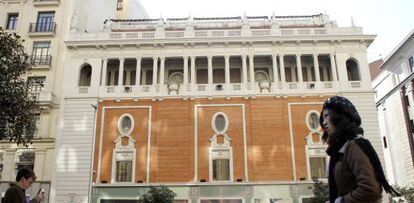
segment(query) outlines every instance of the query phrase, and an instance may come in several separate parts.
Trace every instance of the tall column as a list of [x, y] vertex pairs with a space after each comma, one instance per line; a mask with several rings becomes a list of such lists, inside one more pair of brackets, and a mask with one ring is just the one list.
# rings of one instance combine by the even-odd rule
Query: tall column
[[227, 87], [230, 83], [230, 66], [229, 62], [230, 56], [226, 55], [225, 57], [224, 55], [225, 61], [225, 81]]
[[184, 69], [183, 72], [183, 78], [184, 76], [183, 81], [184, 85], [187, 85], [188, 83], [188, 56], [184, 56], [183, 59], [184, 63], [183, 68]]
[[107, 71], [108, 59], [106, 58], [103, 59], [102, 75], [101, 82], [101, 86], [106, 86], [106, 82], [107, 78], [106, 80], [107, 75]]
[[120, 66], [119, 64], [118, 80], [118, 86], [123, 86], [123, 77], [124, 67], [124, 63], [125, 59], [124, 58], [120, 58], [119, 60]]
[[279, 54], [280, 67], [281, 81], [283, 84], [286, 80], [285, 72], [284, 61], [284, 54]]
[[254, 66], [254, 55], [249, 55], [249, 63], [250, 79], [250, 83], [253, 84], [255, 83]]
[[135, 85], [138, 85], [136, 86], [140, 85], [141, 81], [141, 59], [142, 58], [138, 57], [136, 59], [136, 81]]
[[273, 82], [278, 82], [278, 78], [279, 76], [278, 77], [279, 72], [278, 74], [277, 63], [277, 56], [275, 53], [273, 56], [272, 54], [272, 58], [273, 72]]
[[245, 84], [247, 84], [248, 80], [247, 71], [247, 60], [246, 62], [247, 57], [246, 55], [242, 55], [242, 82]]
[[164, 78], [165, 66], [165, 57], [160, 57], [160, 79], [159, 83], [161, 88], [164, 86], [165, 82]]
[[43, 171], [45, 159], [46, 154], [46, 150], [44, 149], [39, 149], [35, 151], [35, 155], [34, 172], [35, 172], [37, 177], [39, 180], [43, 180]]
[[212, 62], [213, 58], [212, 56], [208, 56], [208, 83], [209, 85], [213, 84], [213, 71]]
[[4, 158], [2, 176], [2, 180], [7, 181], [15, 181], [15, 177], [13, 177], [14, 164], [14, 160], [16, 155], [16, 150], [14, 149], [6, 149], [5, 151]]
[[153, 73], [152, 77], [153, 76], [152, 82], [153, 84], [151, 85], [156, 85], [157, 83], [158, 65], [158, 57], [153, 57]]
[[336, 65], [335, 61], [335, 57], [333, 53], [331, 53], [329, 54], [330, 58], [331, 70], [332, 75], [332, 79], [333, 81], [337, 81], [338, 80], [337, 77]]
[[296, 56], [297, 67], [298, 81], [299, 82], [303, 82], [302, 66], [301, 63], [301, 56], [302, 55], [298, 54]]
[[191, 76], [191, 84], [194, 85], [196, 84], [196, 77], [195, 62], [196, 58], [195, 56], [191, 56], [191, 66], [190, 64], [191, 71], [190, 76], [191, 74], [190, 78]]
[[320, 72], [318, 58], [318, 54], [313, 54], [313, 58], [315, 71], [315, 76], [316, 82], [320, 82]]

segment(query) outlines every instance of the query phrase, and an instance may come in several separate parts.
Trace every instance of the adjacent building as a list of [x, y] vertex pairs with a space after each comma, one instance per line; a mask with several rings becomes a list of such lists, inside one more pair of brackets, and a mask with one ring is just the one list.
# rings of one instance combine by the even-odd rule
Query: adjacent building
[[414, 130], [413, 126], [414, 112], [413, 88], [414, 68], [414, 29], [389, 55], [378, 68], [373, 68], [372, 73], [374, 73], [372, 83], [375, 94], [375, 98], [378, 114], [378, 119], [380, 123], [380, 132], [383, 143], [385, 158], [385, 162], [390, 182], [397, 185], [405, 186], [414, 184], [414, 145], [413, 134]]
[[65, 41], [66, 53], [61, 63], [63, 67], [61, 112], [58, 140], [56, 144], [57, 157], [55, 194], [53, 202], [91, 202], [95, 203], [134, 202], [153, 185], [167, 185], [178, 194], [176, 202], [200, 203], [219, 202], [231, 203], [310, 202], [312, 177], [324, 179], [327, 160], [318, 119], [323, 101], [331, 95], [341, 95], [349, 98], [357, 107], [361, 115], [365, 134], [382, 157], [382, 141], [379, 135], [377, 117], [366, 53], [375, 36], [363, 34], [361, 27], [340, 27], [325, 14], [304, 16], [269, 16], [199, 17], [156, 19], [133, 19], [105, 20], [102, 32], [86, 32], [74, 29]]
[[[51, 185], [55, 179], [55, 143], [59, 129], [59, 114], [63, 97], [61, 90], [63, 83], [61, 83], [64, 77], [62, 65], [65, 57], [65, 47], [64, 40], [70, 32], [97, 32], [102, 30], [102, 24], [106, 18], [116, 18], [117, 13], [121, 12], [129, 6], [117, 10], [117, 6], [121, 1], [112, 0], [103, 2], [95, 0], [70, 1], [50, 0], [0, 0], [0, 24], [7, 32], [16, 33], [24, 39], [24, 45], [32, 63], [32, 69], [24, 77], [31, 86], [31, 94], [39, 101], [39, 107], [36, 111], [36, 129], [33, 142], [29, 147], [15, 145], [5, 141], [0, 141], [0, 195], [3, 196], [8, 187], [10, 182], [15, 180], [16, 172], [23, 167], [33, 168], [37, 176], [37, 180], [27, 193], [34, 196], [40, 187], [46, 190], [46, 202], [49, 202]], [[139, 5], [138, 1], [129, 0], [130, 4]], [[98, 14], [90, 12], [94, 8], [99, 8]], [[131, 10], [122, 16], [132, 16]]]

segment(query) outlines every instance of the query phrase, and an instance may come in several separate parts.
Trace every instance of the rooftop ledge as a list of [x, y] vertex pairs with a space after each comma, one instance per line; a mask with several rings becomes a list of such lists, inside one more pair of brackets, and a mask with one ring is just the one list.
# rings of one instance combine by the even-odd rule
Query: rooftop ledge
[[219, 42], [223, 39], [225, 42], [244, 41], [248, 42], [255, 41], [301, 41], [340, 41], [341, 39], [355, 41], [361, 41], [369, 45], [374, 39], [375, 35], [364, 35], [361, 27], [357, 27], [353, 25], [350, 27], [338, 27], [335, 21], [331, 21], [327, 15], [321, 14], [316, 15], [294, 16], [246, 16], [224, 17], [211, 17], [205, 18], [197, 17], [157, 19], [109, 19], [104, 22], [103, 31], [91, 33], [81, 31], [75, 27], [71, 27], [71, 34], [66, 42], [69, 46], [77, 44], [93, 44], [99, 41], [105, 41], [118, 43], [122, 44], [122, 40], [137, 44], [139, 39], [139, 44], [152, 43], [177, 43], [186, 42], [193, 43], [211, 41]]

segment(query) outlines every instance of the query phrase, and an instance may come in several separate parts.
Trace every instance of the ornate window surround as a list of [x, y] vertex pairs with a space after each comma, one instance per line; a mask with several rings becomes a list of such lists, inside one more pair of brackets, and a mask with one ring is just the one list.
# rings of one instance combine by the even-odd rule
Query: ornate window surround
[[[234, 178], [233, 177], [233, 151], [231, 145], [231, 138], [227, 135], [228, 125], [229, 123], [228, 118], [226, 114], [222, 112], [218, 112], [213, 115], [211, 122], [212, 127], [214, 131], [214, 135], [210, 138], [209, 157], [209, 182], [232, 182]], [[213, 160], [215, 160], [216, 159], [228, 159], [229, 161], [229, 180], [224, 180], [217, 181], [213, 180]], [[224, 129], [220, 132], [217, 128], [216, 130], [215, 121], [218, 115], [222, 115], [224, 118], [226, 123]], [[217, 137], [219, 136], [223, 136], [224, 138], [224, 142], [220, 145], [217, 141]]]
[[[117, 125], [119, 136], [115, 139], [114, 144], [115, 142], [115, 147], [113, 151], [112, 162], [111, 183], [134, 183], [135, 179], [136, 163], [136, 155], [135, 142], [136, 142], [131, 136], [132, 131], [133, 133], [134, 127], [134, 119], [132, 115], [127, 113], [123, 114], [122, 114], [118, 120]], [[131, 181], [129, 182], [117, 182], [116, 179], [116, 173], [117, 175], [116, 167], [117, 161], [132, 161]], [[125, 117], [128, 117], [131, 121], [131, 129], [127, 132], [123, 132], [122, 129], [122, 125], [121, 127], [122, 122]], [[128, 139], [128, 143], [124, 146], [122, 142], [123, 138], [127, 138]], [[127, 153], [131, 153], [133, 155], [131, 156], [122, 156]]]
[[[315, 110], [309, 110], [311, 111], [307, 111], [309, 112], [307, 113], [305, 122], [309, 130], [311, 130], [313, 132], [317, 132], [321, 130], [321, 126], [319, 124], [319, 120], [320, 112]], [[318, 121], [317, 119], [318, 125], [319, 127], [315, 129], [312, 128], [309, 122], [309, 119], [311, 115], [311, 114], [315, 113], [316, 113], [317, 117], [318, 115]]]
[[[118, 131], [120, 134], [121, 135], [129, 135], [133, 132], [134, 128], [134, 119], [132, 115], [131, 114], [125, 113], [126, 114], [122, 114], [118, 120], [117, 125]], [[122, 125], [121, 127], [122, 122], [125, 117], [129, 117], [129, 118], [131, 121], [131, 127], [129, 131], [127, 132], [123, 132], [122, 129]]]
[[[325, 166], [328, 161], [328, 157], [325, 152], [327, 146], [323, 144], [322, 137], [323, 133], [321, 131], [321, 127], [318, 121], [318, 128], [316, 129], [311, 128], [310, 124], [309, 123], [309, 118], [312, 113], [316, 113], [319, 117], [320, 113], [316, 110], [311, 110], [307, 113], [305, 122], [310, 132], [308, 134], [305, 139], [306, 139], [306, 143], [305, 150], [306, 156], [307, 172], [308, 180], [312, 180], [311, 173], [310, 158], [325, 158]], [[316, 141], [313, 140], [313, 135], [316, 133], [318, 136], [318, 140]], [[325, 181], [325, 178], [321, 179]]]
[[[214, 114], [211, 121], [212, 129], [214, 130], [215, 134], [225, 134], [228, 129], [229, 122], [228, 122], [229, 120], [226, 114], [222, 112], [218, 112]], [[225, 126], [223, 130], [221, 130], [221, 131], [216, 128], [215, 122], [217, 118], [219, 115], [223, 116], [225, 121]]]

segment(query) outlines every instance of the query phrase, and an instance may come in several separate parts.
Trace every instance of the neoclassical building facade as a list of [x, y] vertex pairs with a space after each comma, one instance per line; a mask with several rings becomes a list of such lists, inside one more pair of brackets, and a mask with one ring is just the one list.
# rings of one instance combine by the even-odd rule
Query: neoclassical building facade
[[361, 113], [365, 135], [382, 155], [374, 100], [366, 55], [367, 48], [376, 36], [363, 34], [361, 27], [340, 27], [325, 14], [305, 16], [243, 16], [239, 17], [106, 20], [103, 32], [89, 33], [73, 32], [65, 42], [68, 52], [64, 65], [64, 98], [57, 156], [57, 169], [56, 202], [134, 202], [153, 185], [167, 185], [178, 195], [175, 201], [192, 203], [227, 202], [232, 203], [309, 202], [312, 195], [311, 186], [313, 177], [324, 179], [327, 160], [318, 119], [323, 101], [331, 95], [342, 95], [351, 99]]

